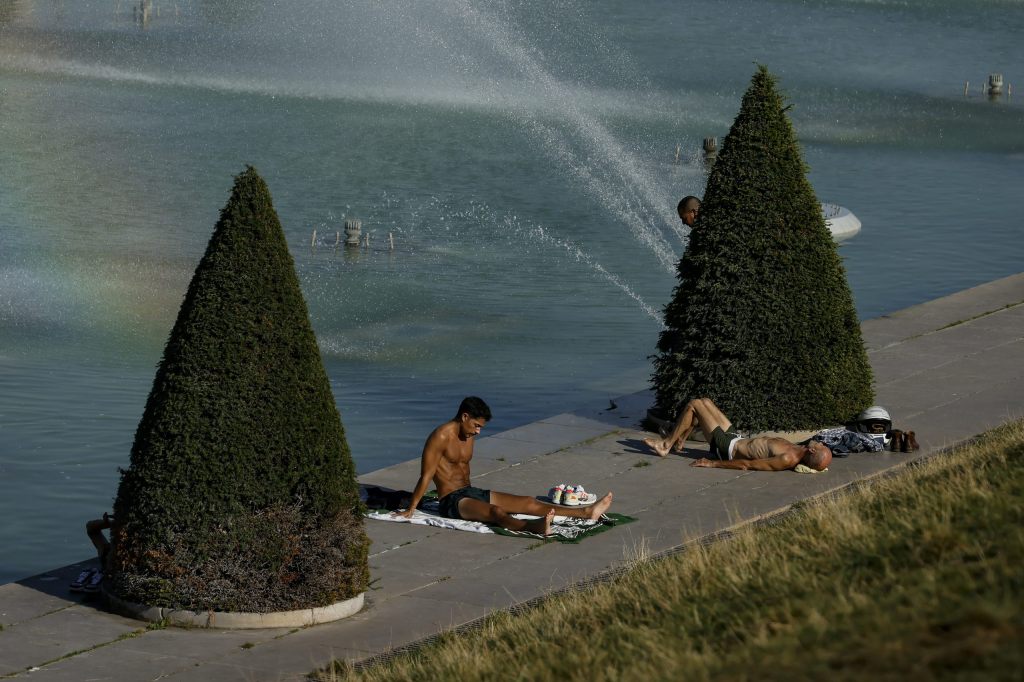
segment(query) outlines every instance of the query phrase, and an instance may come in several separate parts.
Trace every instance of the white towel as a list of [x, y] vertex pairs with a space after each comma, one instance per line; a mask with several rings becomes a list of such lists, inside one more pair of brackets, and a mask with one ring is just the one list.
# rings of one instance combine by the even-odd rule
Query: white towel
[[[488, 534], [496, 533], [492, 528], [481, 522], [447, 518], [417, 509], [410, 519], [388, 511], [373, 511], [366, 514], [367, 518], [384, 521], [400, 522]], [[548, 538], [556, 536], [571, 540], [580, 536], [602, 523], [603, 517], [599, 520], [592, 520], [554, 515]], [[540, 538], [544, 536], [524, 531], [502, 531], [507, 534]], [[514, 518], [526, 520], [536, 519], [541, 517], [513, 513]]]
[[467, 531], [479, 533], [493, 534], [493, 530], [484, 523], [457, 519], [450, 519], [416, 510], [410, 519], [388, 511], [373, 511], [366, 514], [367, 518], [384, 521], [401, 522]]

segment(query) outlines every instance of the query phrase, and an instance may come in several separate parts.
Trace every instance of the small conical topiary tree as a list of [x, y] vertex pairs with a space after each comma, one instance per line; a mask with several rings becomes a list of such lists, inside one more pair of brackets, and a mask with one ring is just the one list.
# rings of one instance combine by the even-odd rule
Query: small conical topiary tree
[[741, 430], [803, 430], [843, 422], [872, 402], [872, 378], [850, 289], [838, 252], [809, 181], [794, 132], [773, 76], [762, 65], [756, 72], [710, 176], [699, 216], [678, 269], [678, 282], [671, 302], [665, 307], [665, 330], [660, 334], [653, 378], [659, 408], [674, 414], [688, 399], [710, 396]]
[[110, 587], [120, 598], [144, 604], [197, 610], [267, 612], [324, 606], [356, 596], [366, 589], [368, 540], [363, 528], [358, 487], [351, 456], [283, 232], [265, 183], [251, 166], [238, 177], [190, 285], [167, 344], [134, 441], [129, 469], [123, 471], [115, 505]]

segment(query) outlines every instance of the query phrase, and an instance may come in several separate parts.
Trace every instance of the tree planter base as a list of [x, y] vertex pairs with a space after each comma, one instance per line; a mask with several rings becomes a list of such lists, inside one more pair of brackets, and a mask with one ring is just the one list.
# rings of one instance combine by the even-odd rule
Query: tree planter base
[[260, 613], [204, 611], [200, 612], [139, 604], [126, 601], [103, 588], [102, 593], [104, 602], [110, 610], [132, 618], [153, 622], [166, 622], [170, 624], [192, 627], [232, 629], [246, 629], [300, 627], [335, 621], [353, 615], [361, 610], [364, 602], [364, 592], [350, 599], [323, 607], [278, 612]]

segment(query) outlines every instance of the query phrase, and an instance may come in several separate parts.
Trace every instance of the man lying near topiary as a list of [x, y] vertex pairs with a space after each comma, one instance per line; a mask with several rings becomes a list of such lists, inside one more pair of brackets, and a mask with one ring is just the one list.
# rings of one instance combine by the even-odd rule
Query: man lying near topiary
[[719, 456], [719, 461], [703, 458], [694, 461], [690, 466], [767, 471], [778, 471], [794, 469], [801, 464], [816, 471], [824, 471], [832, 460], [832, 451], [822, 443], [813, 440], [803, 445], [793, 443], [783, 438], [763, 436], [751, 438], [742, 438], [731, 429], [732, 423], [709, 398], [699, 398], [688, 402], [668, 437], [662, 439], [648, 438], [643, 441], [660, 456], [665, 457], [673, 447], [681, 448], [692, 430], [699, 425], [710, 447], [711, 454]]
[[[474, 440], [491, 417], [490, 407], [479, 397], [467, 397], [462, 402], [455, 417], [436, 428], [427, 439], [422, 455], [421, 473], [407, 511], [395, 513], [410, 519], [432, 481], [436, 487], [441, 515], [448, 518], [482, 522], [497, 525], [508, 530], [532, 532], [541, 535], [548, 535], [552, 519], [557, 510], [557, 515], [596, 520], [610, 507], [613, 495], [609, 492], [590, 507], [576, 508], [565, 508], [543, 503], [534, 498], [487, 490], [470, 486], [470, 461], [473, 455]], [[512, 514], [524, 514], [542, 517], [529, 521], [515, 518]]]

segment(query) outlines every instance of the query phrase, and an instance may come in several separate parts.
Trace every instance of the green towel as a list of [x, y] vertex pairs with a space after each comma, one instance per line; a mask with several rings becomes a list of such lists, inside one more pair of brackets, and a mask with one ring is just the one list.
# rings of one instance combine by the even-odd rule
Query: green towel
[[575, 544], [588, 537], [608, 531], [615, 526], [635, 522], [636, 518], [616, 513], [604, 513], [601, 518], [599, 523], [594, 524], [586, 523], [585, 520], [571, 517], [563, 517], [551, 525], [551, 536], [542, 536], [534, 533], [522, 531], [512, 531], [496, 526], [490, 526], [495, 533], [508, 536], [519, 537], [526, 537]]

